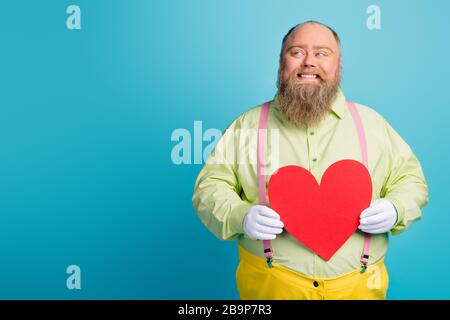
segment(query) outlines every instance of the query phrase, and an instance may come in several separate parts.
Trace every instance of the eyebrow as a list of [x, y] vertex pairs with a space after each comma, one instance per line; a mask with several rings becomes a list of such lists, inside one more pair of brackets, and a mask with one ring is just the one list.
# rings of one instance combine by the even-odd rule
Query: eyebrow
[[[318, 49], [326, 49], [332, 52], [333, 54], [334, 52], [331, 48], [324, 46], [313, 46], [313, 49], [317, 50]], [[287, 48], [287, 51], [292, 50], [290, 49], [297, 47], [302, 48], [306, 47], [303, 45], [294, 45]]]

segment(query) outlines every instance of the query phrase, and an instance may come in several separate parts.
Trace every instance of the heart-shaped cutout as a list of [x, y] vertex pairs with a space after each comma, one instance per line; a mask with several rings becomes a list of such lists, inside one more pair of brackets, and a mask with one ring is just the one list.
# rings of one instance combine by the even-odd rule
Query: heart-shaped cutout
[[345, 159], [336, 162], [329, 166], [323, 175], [319, 186], [313, 175], [307, 169], [294, 165], [284, 166], [271, 176], [268, 186], [268, 195], [271, 208], [279, 213], [287, 231], [304, 245], [327, 261], [331, 258], [334, 254], [358, 228], [360, 213], [370, 205], [372, 194], [372, 184], [370, 175], [366, 167], [361, 163], [355, 160]]

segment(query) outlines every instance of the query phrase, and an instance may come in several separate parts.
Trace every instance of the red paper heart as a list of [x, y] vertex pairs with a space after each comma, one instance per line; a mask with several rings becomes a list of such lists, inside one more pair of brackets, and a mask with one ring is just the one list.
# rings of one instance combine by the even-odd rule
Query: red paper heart
[[346, 159], [334, 163], [326, 169], [319, 186], [313, 175], [307, 170], [299, 166], [291, 165], [280, 168], [276, 173], [271, 176], [268, 186], [268, 194], [271, 208], [279, 213], [287, 231], [307, 247], [327, 261], [331, 258], [334, 254], [356, 230], [359, 224], [360, 212], [370, 205], [372, 193], [372, 184], [370, 175], [366, 167], [358, 161]]

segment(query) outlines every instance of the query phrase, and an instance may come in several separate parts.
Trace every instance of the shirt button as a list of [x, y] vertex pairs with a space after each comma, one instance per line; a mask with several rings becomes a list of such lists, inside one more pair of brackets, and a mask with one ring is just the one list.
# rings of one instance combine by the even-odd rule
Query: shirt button
[[317, 281], [314, 281], [313, 283], [314, 287], [318, 287], [319, 285]]
[[313, 158], [312, 161], [316, 162], [317, 160], [317, 158]]

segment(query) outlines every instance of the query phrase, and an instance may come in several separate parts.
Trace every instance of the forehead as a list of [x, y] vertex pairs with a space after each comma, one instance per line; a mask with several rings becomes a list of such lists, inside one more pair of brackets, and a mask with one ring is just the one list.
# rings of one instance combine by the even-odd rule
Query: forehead
[[338, 45], [336, 40], [332, 32], [326, 27], [316, 23], [307, 23], [296, 28], [290, 35], [286, 40], [285, 47], [286, 48], [293, 46], [306, 46], [310, 47], [317, 46], [324, 46], [329, 47], [334, 50], [338, 52]]

